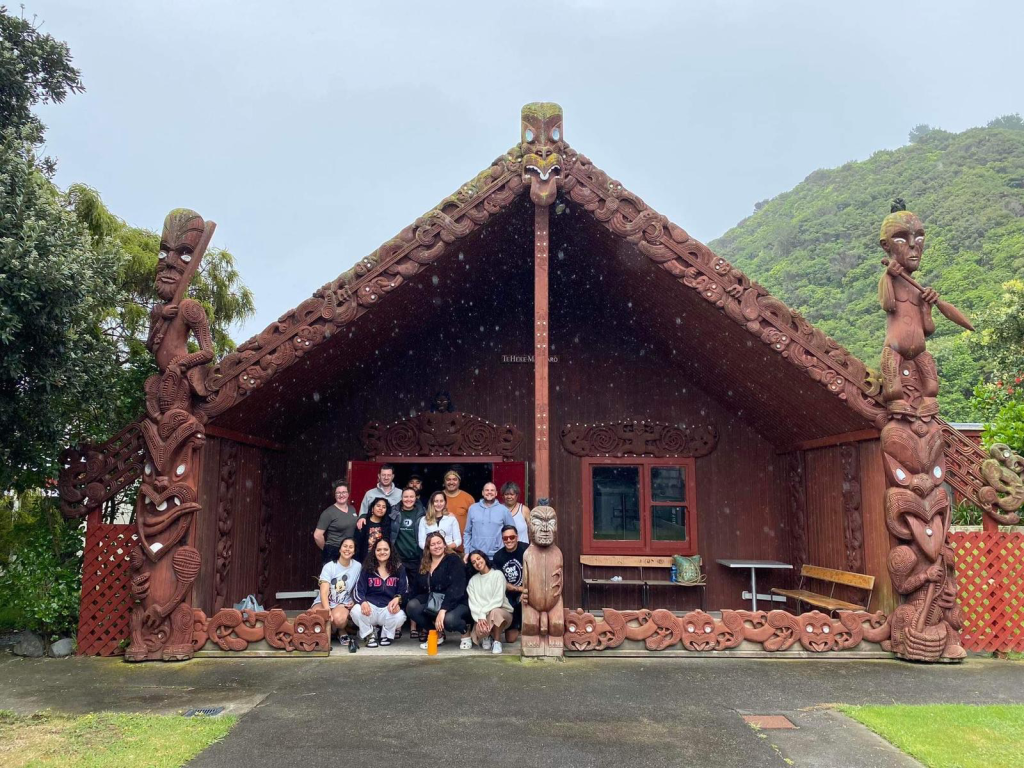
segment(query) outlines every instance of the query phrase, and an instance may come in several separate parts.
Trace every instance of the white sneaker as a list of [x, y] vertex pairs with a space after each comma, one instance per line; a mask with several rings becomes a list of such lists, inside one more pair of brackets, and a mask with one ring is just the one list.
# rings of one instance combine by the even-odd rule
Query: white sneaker
[[481, 640], [481, 646], [484, 651], [491, 650], [493, 640], [489, 635]]
[[500, 641], [494, 641], [491, 650], [491, 654], [502, 654], [502, 645]]
[[459, 648], [462, 650], [470, 650], [472, 647], [472, 641], [470, 637], [465, 637], [461, 639]]
[[[439, 634], [437, 642], [438, 647], [444, 644], [445, 640], [445, 634]], [[428, 650], [428, 641], [421, 642], [419, 647], [423, 650]]]

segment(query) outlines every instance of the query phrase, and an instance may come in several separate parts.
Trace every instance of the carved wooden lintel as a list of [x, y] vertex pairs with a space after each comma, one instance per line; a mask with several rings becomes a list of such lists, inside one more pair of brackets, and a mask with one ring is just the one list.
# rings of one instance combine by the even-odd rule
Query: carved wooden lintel
[[501, 456], [507, 459], [514, 457], [523, 440], [523, 433], [513, 425], [502, 426], [470, 414], [458, 412], [426, 412], [387, 425], [374, 421], [365, 424], [359, 436], [365, 452], [371, 459], [380, 456]]
[[561, 442], [564, 449], [571, 454], [578, 456], [606, 456], [619, 457], [628, 455], [662, 457], [699, 457], [707, 455], [715, 449], [718, 439], [718, 429], [712, 424], [683, 426], [643, 420], [593, 424], [568, 424], [561, 431]]

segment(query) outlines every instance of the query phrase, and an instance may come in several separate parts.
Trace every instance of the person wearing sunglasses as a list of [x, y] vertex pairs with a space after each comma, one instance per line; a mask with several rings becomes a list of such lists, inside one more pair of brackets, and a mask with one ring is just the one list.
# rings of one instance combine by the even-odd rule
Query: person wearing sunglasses
[[515, 525], [505, 525], [501, 531], [502, 548], [497, 551], [492, 559], [492, 566], [502, 573], [507, 583], [506, 590], [509, 602], [512, 607], [512, 621], [505, 630], [506, 642], [511, 643], [517, 639], [522, 625], [522, 597], [527, 592], [523, 584], [523, 557], [529, 545], [519, 541], [518, 533]]

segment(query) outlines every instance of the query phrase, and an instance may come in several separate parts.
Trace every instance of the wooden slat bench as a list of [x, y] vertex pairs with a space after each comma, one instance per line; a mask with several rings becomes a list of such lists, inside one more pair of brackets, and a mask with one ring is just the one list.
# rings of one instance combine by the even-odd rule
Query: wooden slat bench
[[[824, 609], [830, 613], [840, 610], [867, 610], [872, 596], [875, 576], [804, 564], [801, 569], [801, 576], [799, 588], [794, 590], [772, 588], [773, 593], [796, 600], [798, 611], [801, 602]], [[867, 597], [862, 605], [833, 598], [836, 585], [844, 585], [867, 591]], [[832, 584], [828, 595], [803, 589], [807, 579]]]
[[651, 586], [700, 588], [701, 610], [706, 609], [706, 590], [704, 584], [685, 584], [673, 582], [667, 579], [650, 579], [645, 577], [644, 569], [670, 570], [674, 560], [669, 556], [588, 555], [581, 555], [579, 561], [581, 566], [603, 568], [635, 568], [639, 570], [639, 579], [623, 579], [619, 580], [591, 578], [583, 578], [583, 610], [589, 610], [589, 590], [591, 586], [628, 585], [641, 586], [641, 601], [643, 609], [648, 607]]
[[278, 592], [274, 595], [278, 600], [307, 598], [314, 599], [320, 595], [319, 590], [309, 590], [307, 591], [286, 591]]

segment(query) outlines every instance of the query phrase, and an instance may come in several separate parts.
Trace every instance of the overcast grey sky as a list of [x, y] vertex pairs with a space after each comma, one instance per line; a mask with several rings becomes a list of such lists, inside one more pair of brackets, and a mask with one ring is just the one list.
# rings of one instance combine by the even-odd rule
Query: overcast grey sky
[[258, 331], [449, 194], [518, 140], [520, 106], [527, 101], [550, 100], [563, 104], [568, 143], [699, 239], [709, 241], [752, 212], [754, 202], [786, 191], [818, 167], [831, 167], [903, 144], [910, 128], [921, 122], [957, 131], [1024, 108], [1020, 44], [1024, 3], [950, 2], [643, 2], [591, 0], [504, 3], [392, 2], [144, 2], [25, 0], [26, 14], [45, 21], [44, 30], [69, 44], [88, 91], [40, 111], [48, 130], [46, 151], [59, 159], [58, 183], [82, 181], [98, 189], [111, 210], [131, 224], [158, 230], [167, 211], [185, 205], [218, 222], [214, 244], [231, 250], [256, 298], [258, 316], [236, 332], [239, 341]]

